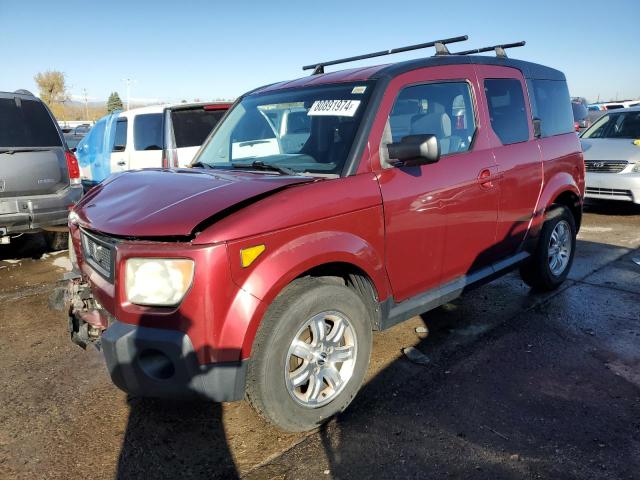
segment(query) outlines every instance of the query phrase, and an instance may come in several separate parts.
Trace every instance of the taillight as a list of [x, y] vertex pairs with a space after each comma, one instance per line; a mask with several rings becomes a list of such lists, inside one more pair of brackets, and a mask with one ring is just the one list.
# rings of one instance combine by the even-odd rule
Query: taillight
[[66, 160], [69, 176], [69, 180], [71, 185], [77, 185], [81, 184], [80, 172], [80, 168], [77, 159], [73, 153], [67, 150], [65, 153]]
[[580, 130], [580, 123], [576, 121], [575, 123], [574, 121], [574, 128], [576, 132], [579, 132]]
[[162, 155], [162, 168], [168, 168], [168, 153], [166, 149], [164, 149]]

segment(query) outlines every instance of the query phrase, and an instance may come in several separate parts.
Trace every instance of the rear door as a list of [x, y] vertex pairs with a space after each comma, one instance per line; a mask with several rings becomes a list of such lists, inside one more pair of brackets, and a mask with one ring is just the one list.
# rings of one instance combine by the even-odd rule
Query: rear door
[[129, 169], [158, 168], [162, 167], [162, 151], [164, 142], [163, 139], [163, 114], [159, 112], [157, 113], [144, 113], [138, 114], [133, 117], [133, 149], [129, 157]]
[[483, 85], [489, 122], [488, 134], [496, 161], [501, 187], [495, 251], [495, 259], [502, 259], [516, 253], [522, 245], [531, 223], [542, 187], [542, 156], [537, 142], [534, 138], [529, 102], [527, 101], [526, 86], [520, 71], [512, 68], [483, 65], [477, 65], [479, 82]]
[[165, 117], [168, 126], [165, 137], [168, 158], [172, 160], [168, 167], [185, 167], [189, 165], [202, 144], [226, 112], [229, 106], [214, 105], [202, 105], [186, 107], [168, 108]]
[[[436, 287], [444, 282], [464, 275], [485, 265], [489, 260], [485, 254], [494, 244], [500, 183], [494, 178], [495, 166], [491, 150], [481, 128], [477, 98], [477, 82], [473, 67], [464, 65], [422, 69], [403, 74], [391, 81], [372, 131], [370, 143], [374, 149], [374, 170], [378, 161], [380, 166], [379, 181], [384, 203], [386, 251], [386, 264], [396, 301], [401, 301]], [[438, 137], [442, 156], [437, 163], [415, 167], [392, 167], [385, 161], [386, 143], [399, 141], [404, 135], [433, 134]], [[487, 171], [489, 176], [480, 181], [481, 173]]]
[[65, 147], [54, 119], [42, 102], [26, 95], [6, 93], [0, 93], [0, 197], [47, 194], [53, 193], [69, 185], [69, 181], [65, 155]]

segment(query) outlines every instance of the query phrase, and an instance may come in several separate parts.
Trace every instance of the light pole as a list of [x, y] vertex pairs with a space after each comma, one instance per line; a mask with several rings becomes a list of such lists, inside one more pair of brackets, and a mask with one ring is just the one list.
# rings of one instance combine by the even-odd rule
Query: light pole
[[130, 108], [130, 85], [136, 81], [128, 77], [129, 78], [122, 79], [123, 83], [124, 81], [126, 85], [126, 91], [127, 101], [126, 99], [127, 105], [127, 110], [131, 109]]
[[89, 120], [88, 107], [88, 99], [86, 87], [85, 89], [84, 87], [82, 91], [84, 100], [85, 108], [85, 119]]

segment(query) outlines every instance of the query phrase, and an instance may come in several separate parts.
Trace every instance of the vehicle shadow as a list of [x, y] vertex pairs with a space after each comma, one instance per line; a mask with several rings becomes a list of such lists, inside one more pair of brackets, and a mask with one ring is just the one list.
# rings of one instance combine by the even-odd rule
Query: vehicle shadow
[[[222, 404], [200, 398], [189, 384], [183, 383], [187, 398], [143, 398], [128, 394], [127, 400], [130, 410], [117, 466], [116, 479], [144, 478], [196, 478], [219, 479], [237, 478], [238, 474], [227, 443], [223, 421]], [[131, 367], [137, 372], [142, 372], [137, 357], [132, 360], [132, 365], [121, 365], [110, 373], [116, 377]], [[142, 316], [139, 326], [157, 328], [157, 319], [150, 316]], [[134, 336], [133, 342], [139, 352], [150, 346]], [[181, 358], [186, 362], [193, 362], [198, 356], [196, 352], [192, 351]], [[183, 328], [187, 328], [191, 320], [183, 317], [180, 322]], [[165, 382], [171, 382], [175, 379], [169, 378]], [[176, 373], [181, 368], [176, 365]]]
[[[318, 442], [324, 451], [332, 478], [462, 478], [467, 479], [580, 478], [599, 470], [608, 472], [606, 478], [622, 478], [635, 469], [627, 460], [637, 454], [622, 433], [629, 418], [611, 410], [611, 398], [629, 398], [627, 410], [631, 409], [638, 390], [614, 374], [599, 374], [596, 380], [592, 372], [601, 370], [601, 361], [590, 355], [585, 355], [585, 349], [596, 348], [597, 340], [566, 338], [554, 331], [551, 318], [575, 315], [576, 304], [560, 304], [563, 310], [546, 313], [539, 300], [554, 294], [537, 294], [527, 288], [517, 277], [510, 275], [420, 317], [430, 333], [414, 346], [431, 360], [428, 366], [414, 364], [402, 356], [371, 378], [348, 409], [318, 431]], [[491, 324], [466, 345], [459, 345], [453, 331], [462, 329], [471, 330], [478, 320]], [[607, 316], [581, 302], [585, 310], [581, 315]], [[528, 312], [540, 322], [525, 322], [511, 325]], [[521, 306], [508, 314], [501, 314], [511, 302]], [[477, 258], [492, 258], [492, 251], [481, 253]], [[305, 453], [296, 455], [297, 462], [304, 465]]]
[[640, 205], [630, 202], [598, 200], [590, 200], [586, 199], [584, 206], [584, 211], [590, 213], [612, 216], [627, 216], [640, 215]]
[[0, 260], [17, 259], [22, 259], [26, 258], [37, 259], [41, 258], [43, 254], [48, 252], [48, 248], [45, 240], [43, 234], [24, 234], [18, 237], [12, 238], [11, 243], [7, 245], [0, 245]]

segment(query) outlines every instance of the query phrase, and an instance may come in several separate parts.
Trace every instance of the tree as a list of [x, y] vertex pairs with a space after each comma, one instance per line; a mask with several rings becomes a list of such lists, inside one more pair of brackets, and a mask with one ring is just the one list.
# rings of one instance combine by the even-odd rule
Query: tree
[[38, 86], [40, 94], [40, 98], [49, 106], [53, 106], [54, 104], [63, 102], [67, 100], [66, 91], [66, 84], [65, 75], [63, 72], [52, 70], [38, 73], [33, 77]]
[[112, 92], [109, 97], [107, 103], [107, 109], [108, 113], [112, 113], [117, 110], [122, 110], [123, 108], [123, 104], [117, 92]]

